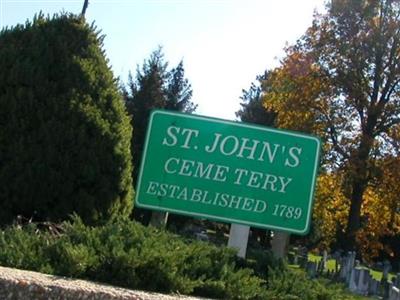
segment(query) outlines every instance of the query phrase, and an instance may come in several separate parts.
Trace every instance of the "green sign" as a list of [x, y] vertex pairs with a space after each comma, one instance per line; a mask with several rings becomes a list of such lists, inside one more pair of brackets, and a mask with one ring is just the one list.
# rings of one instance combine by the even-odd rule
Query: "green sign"
[[236, 223], [271, 229], [283, 230], [299, 234], [306, 234], [309, 228], [312, 209], [313, 195], [319, 161], [320, 142], [318, 138], [298, 133], [279, 130], [253, 125], [210, 118], [164, 111], [154, 111], [150, 119], [136, 194], [136, 205], [142, 207], [232, 223]]

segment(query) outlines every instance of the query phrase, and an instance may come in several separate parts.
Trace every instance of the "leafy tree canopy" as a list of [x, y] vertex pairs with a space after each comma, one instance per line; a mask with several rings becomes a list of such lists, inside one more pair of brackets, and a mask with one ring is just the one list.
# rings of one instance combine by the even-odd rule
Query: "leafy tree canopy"
[[371, 203], [367, 198], [372, 199], [370, 189], [378, 175], [382, 173], [381, 161], [396, 154], [399, 144], [400, 104], [400, 0], [333, 0], [327, 4], [327, 14], [315, 15], [313, 24], [295, 45], [286, 49], [287, 54], [281, 66], [271, 71], [263, 95], [265, 108], [277, 112], [276, 126], [318, 134], [325, 141], [323, 166], [327, 172], [339, 172], [342, 179], [341, 191], [348, 201], [349, 209], [343, 244], [354, 250], [357, 239], [357, 233], [364, 227], [362, 207]]

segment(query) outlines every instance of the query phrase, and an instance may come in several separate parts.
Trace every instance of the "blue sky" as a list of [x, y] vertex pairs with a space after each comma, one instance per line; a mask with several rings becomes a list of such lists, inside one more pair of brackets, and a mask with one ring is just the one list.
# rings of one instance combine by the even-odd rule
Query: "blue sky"
[[[193, 86], [193, 101], [199, 105], [198, 114], [228, 119], [235, 119], [235, 113], [239, 108], [241, 91], [248, 88], [257, 75], [262, 73], [265, 69], [277, 66], [286, 43], [294, 43], [311, 24], [314, 10], [322, 11], [324, 0], [318, 0], [148, 0], [90, 0], [86, 16], [88, 22], [94, 22], [105, 35], [105, 49], [115, 75], [125, 82], [129, 71], [135, 72], [137, 65], [142, 63], [158, 45], [162, 45], [166, 59], [173, 67], [183, 58], [187, 77]], [[63, 11], [75, 13], [80, 13], [84, 1], [66, 0], [61, 1], [53, 0], [0, 0], [0, 27], [16, 25], [30, 19], [40, 10], [47, 14]]]

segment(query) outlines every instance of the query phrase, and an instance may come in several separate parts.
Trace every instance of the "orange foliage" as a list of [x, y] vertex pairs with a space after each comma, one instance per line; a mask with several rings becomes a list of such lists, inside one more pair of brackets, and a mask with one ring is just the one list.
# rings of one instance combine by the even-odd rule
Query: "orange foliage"
[[268, 88], [268, 92], [264, 94], [264, 105], [267, 110], [277, 112], [277, 127], [293, 130], [297, 130], [309, 133], [314, 133], [323, 135], [325, 131], [319, 117], [321, 113], [327, 110], [328, 104], [323, 96], [327, 90], [329, 85], [321, 75], [318, 70], [311, 57], [303, 53], [288, 50], [288, 55], [283, 62], [281, 67], [274, 69], [265, 83]]
[[319, 245], [320, 249], [330, 249], [331, 244], [335, 242], [337, 238], [337, 233], [343, 230], [346, 226], [349, 210], [349, 200], [345, 197], [341, 191], [341, 176], [334, 174], [324, 174], [319, 176], [317, 183], [317, 185], [313, 215], [313, 222], [318, 228], [319, 233], [322, 239]]
[[[399, 201], [400, 189], [400, 157], [395, 158], [391, 157], [386, 159], [381, 162], [383, 171], [380, 182], [376, 182], [374, 186], [369, 186], [365, 192], [361, 211], [362, 227], [357, 234], [357, 243], [362, 256], [365, 260], [369, 261], [378, 256], [380, 251], [384, 251], [390, 255], [393, 251], [389, 248], [383, 245], [381, 239], [384, 236], [392, 236], [400, 233], [400, 216], [399, 211], [400, 205]], [[318, 228], [322, 239], [319, 245], [320, 249], [329, 249], [331, 245], [335, 242], [340, 231], [346, 228], [350, 202], [342, 192], [342, 177], [336, 174], [323, 174], [318, 178], [313, 217], [314, 223]]]
[[382, 171], [381, 180], [377, 183], [376, 187], [369, 187], [364, 196], [364, 200], [362, 208], [363, 228], [359, 232], [357, 236], [357, 240], [363, 254], [364, 258], [369, 259], [377, 255], [379, 250], [383, 250], [391, 255], [393, 250], [381, 244], [380, 239], [383, 236], [392, 236], [400, 233], [399, 194], [400, 196], [400, 156], [395, 157], [387, 157], [380, 162]]

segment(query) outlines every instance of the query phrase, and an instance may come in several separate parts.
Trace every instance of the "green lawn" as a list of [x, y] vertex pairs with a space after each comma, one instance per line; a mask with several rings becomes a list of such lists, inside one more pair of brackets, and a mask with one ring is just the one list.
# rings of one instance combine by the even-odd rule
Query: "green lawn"
[[[336, 265], [336, 261], [333, 259], [328, 259], [327, 264], [327, 270], [331, 271], [329, 272], [335, 271]], [[322, 259], [322, 256], [318, 256], [311, 253], [308, 254], [308, 259], [309, 261], [318, 262]]]

